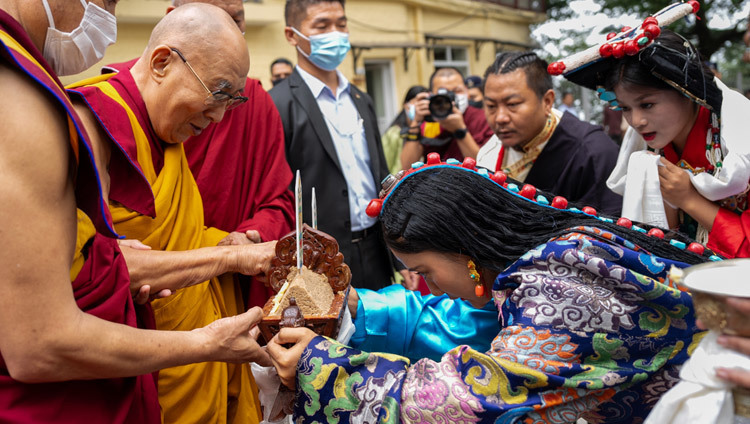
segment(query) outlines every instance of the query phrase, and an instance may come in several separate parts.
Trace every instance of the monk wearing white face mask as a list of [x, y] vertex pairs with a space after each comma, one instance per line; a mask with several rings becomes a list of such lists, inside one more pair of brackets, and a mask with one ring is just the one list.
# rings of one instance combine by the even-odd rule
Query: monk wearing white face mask
[[107, 47], [116, 41], [117, 31], [116, 19], [114, 15], [93, 3], [87, 3], [83, 0], [79, 0], [84, 8], [83, 19], [78, 27], [69, 32], [63, 32], [56, 28], [54, 18], [47, 0], [42, 0], [45, 10], [49, 25], [44, 46], [44, 57], [49, 61], [57, 75], [72, 75], [82, 72], [101, 60]]

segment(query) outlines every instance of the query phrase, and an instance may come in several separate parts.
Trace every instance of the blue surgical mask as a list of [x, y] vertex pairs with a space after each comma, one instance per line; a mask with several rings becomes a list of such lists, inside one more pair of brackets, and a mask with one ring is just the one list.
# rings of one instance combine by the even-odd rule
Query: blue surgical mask
[[314, 35], [309, 37], [305, 36], [296, 29], [292, 27], [291, 29], [299, 36], [310, 42], [311, 53], [308, 55], [297, 46], [298, 51], [315, 65], [320, 68], [327, 71], [333, 71], [339, 66], [346, 56], [351, 47], [349, 41], [349, 35], [345, 33], [334, 31], [323, 34]]

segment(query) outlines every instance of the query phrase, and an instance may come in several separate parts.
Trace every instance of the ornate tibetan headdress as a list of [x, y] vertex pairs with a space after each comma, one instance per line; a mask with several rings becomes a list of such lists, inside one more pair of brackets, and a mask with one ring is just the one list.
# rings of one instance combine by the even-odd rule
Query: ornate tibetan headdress
[[700, 4], [695, 0], [684, 3], [676, 3], [668, 6], [644, 20], [641, 25], [635, 28], [625, 27], [618, 33], [613, 32], [607, 35], [607, 41], [549, 65], [548, 72], [552, 75], [562, 75], [571, 82], [596, 91], [600, 99], [609, 102], [612, 108], [618, 108], [615, 94], [605, 89], [605, 80], [609, 72], [617, 65], [619, 60], [628, 56], [637, 56], [638, 61], [654, 76], [712, 112], [712, 133], [707, 136], [707, 156], [716, 171], [722, 166], [722, 154], [718, 129], [723, 98], [722, 93], [711, 76], [704, 72], [697, 50], [684, 38], [683, 49], [675, 49], [664, 45], [658, 39], [663, 27], [699, 10]]
[[[371, 200], [366, 210], [367, 215], [374, 218], [378, 218], [391, 195], [403, 181], [416, 174], [430, 169], [450, 167], [461, 169], [468, 172], [473, 172], [493, 182], [498, 186], [514, 195], [548, 208], [562, 209], [572, 213], [591, 216], [601, 221], [620, 226], [655, 237], [664, 239], [665, 235], [663, 231], [655, 227], [649, 230], [640, 227], [634, 224], [628, 219], [623, 217], [616, 220], [606, 217], [599, 216], [594, 207], [586, 206], [579, 209], [574, 207], [568, 208], [568, 200], [561, 196], [554, 197], [551, 201], [543, 195], [538, 193], [534, 185], [524, 184], [521, 188], [516, 184], [509, 182], [505, 173], [501, 171], [490, 173], [487, 169], [476, 166], [476, 160], [470, 157], [465, 158], [463, 162], [453, 159], [448, 159], [443, 163], [439, 154], [434, 152], [427, 155], [427, 163], [419, 162], [414, 163], [411, 168], [405, 171], [401, 171], [395, 175], [391, 174], [382, 181], [382, 187], [378, 198]], [[687, 245], [676, 240], [670, 240], [670, 244], [680, 249], [690, 251], [702, 256], [707, 249], [701, 243], [691, 243]], [[711, 255], [709, 259], [714, 262], [722, 259], [715, 255]]]

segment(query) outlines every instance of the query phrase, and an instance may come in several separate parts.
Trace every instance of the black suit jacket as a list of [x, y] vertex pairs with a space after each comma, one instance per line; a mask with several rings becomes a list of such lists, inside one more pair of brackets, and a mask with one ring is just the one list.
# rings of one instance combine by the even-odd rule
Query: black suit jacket
[[604, 132], [602, 128], [580, 120], [569, 113], [563, 113], [560, 122], [531, 169], [524, 182], [551, 193], [565, 197], [579, 206], [592, 206], [601, 214], [620, 216], [623, 197], [611, 191], [606, 185], [606, 181], [616, 164], [619, 148]]
[[[280, 114], [284, 129], [287, 160], [293, 172], [300, 170], [303, 188], [303, 212], [304, 222], [311, 223], [311, 212], [310, 203], [312, 187], [316, 189], [317, 204], [319, 205], [318, 228], [336, 238], [339, 244], [340, 250], [346, 258], [350, 258], [352, 250], [350, 212], [346, 181], [330, 134], [324, 118], [312, 93], [296, 69], [292, 74], [269, 92]], [[380, 191], [380, 183], [388, 173], [375, 113], [371, 98], [351, 84], [351, 97], [363, 121], [367, 145], [371, 163], [371, 171], [376, 189]]]

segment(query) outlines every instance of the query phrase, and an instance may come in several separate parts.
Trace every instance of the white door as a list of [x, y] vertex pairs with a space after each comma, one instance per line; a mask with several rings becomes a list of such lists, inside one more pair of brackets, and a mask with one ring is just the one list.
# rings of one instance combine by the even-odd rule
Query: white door
[[373, 100], [379, 128], [381, 135], [385, 132], [399, 111], [395, 94], [395, 78], [392, 61], [385, 60], [381, 61], [371, 61], [367, 60], [365, 64], [366, 83], [367, 91]]

